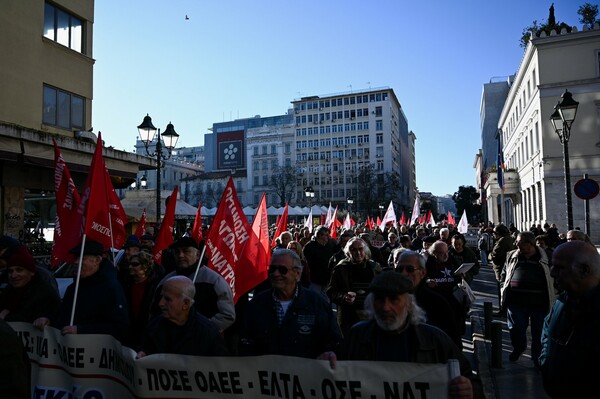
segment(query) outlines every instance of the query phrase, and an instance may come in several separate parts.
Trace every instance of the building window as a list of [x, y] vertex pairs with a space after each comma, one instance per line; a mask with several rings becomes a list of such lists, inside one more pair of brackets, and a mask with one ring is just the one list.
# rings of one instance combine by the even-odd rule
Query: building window
[[81, 53], [83, 52], [82, 44], [83, 42], [83, 24], [81, 20], [54, 6], [48, 3], [45, 4], [44, 23], [44, 37], [56, 42], [71, 49]]
[[383, 144], [383, 133], [377, 133], [376, 136], [376, 144]]
[[381, 106], [377, 106], [376, 108], [375, 106], [375, 116], [377, 117], [381, 117], [382, 115], [382, 108]]
[[254, 156], [258, 156], [259, 155], [259, 151], [258, 146], [254, 146], [256, 147], [253, 147], [253, 154]]
[[288, 154], [291, 152], [291, 147], [290, 143], [286, 143], [285, 146], [285, 153]]
[[383, 129], [383, 121], [381, 120], [376, 120], [376, 131], [382, 131]]
[[271, 145], [271, 154], [276, 154], [276, 145]]
[[49, 86], [44, 85], [43, 94], [43, 123], [47, 125], [60, 127], [66, 129], [84, 129], [85, 113], [85, 101], [83, 97]]

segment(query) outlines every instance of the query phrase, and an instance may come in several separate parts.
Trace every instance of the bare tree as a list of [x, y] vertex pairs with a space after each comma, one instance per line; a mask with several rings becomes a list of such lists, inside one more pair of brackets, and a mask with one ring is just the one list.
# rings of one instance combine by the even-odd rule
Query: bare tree
[[289, 166], [280, 166], [278, 163], [273, 170], [270, 180], [273, 191], [280, 199], [280, 206], [285, 206], [294, 196], [296, 188], [296, 179], [300, 172], [299, 167]]
[[357, 198], [359, 208], [364, 208], [367, 212], [378, 209], [378, 202], [379, 204], [377, 176], [375, 172], [375, 165], [371, 163], [360, 169], [357, 178], [357, 183], [359, 188]]

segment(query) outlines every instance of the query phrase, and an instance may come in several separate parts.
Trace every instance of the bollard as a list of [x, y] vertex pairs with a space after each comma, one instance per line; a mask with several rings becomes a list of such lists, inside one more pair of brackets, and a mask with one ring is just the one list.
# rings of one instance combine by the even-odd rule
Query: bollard
[[485, 301], [484, 304], [484, 339], [488, 340], [491, 339], [492, 335], [491, 325], [493, 318], [493, 303], [489, 301]]
[[491, 324], [492, 335], [491, 340], [491, 367], [496, 368], [502, 368], [502, 322], [498, 321], [492, 321]]

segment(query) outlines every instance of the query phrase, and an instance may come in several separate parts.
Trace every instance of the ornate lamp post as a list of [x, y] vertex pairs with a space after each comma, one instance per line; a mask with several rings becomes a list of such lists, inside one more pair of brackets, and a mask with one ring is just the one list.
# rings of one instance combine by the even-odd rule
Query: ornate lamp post
[[349, 197], [348, 199], [347, 197], [348, 209], [348, 213], [351, 214], [351, 208], [354, 202], [354, 201], [353, 197]]
[[[160, 196], [161, 190], [161, 170], [164, 166], [163, 161], [167, 160], [171, 157], [172, 151], [175, 147], [179, 136], [175, 131], [173, 126], [170, 122], [161, 136], [160, 131], [152, 123], [151, 117], [147, 114], [143, 121], [138, 127], [139, 136], [145, 147], [146, 154], [151, 157], [155, 157], [157, 163], [156, 170], [156, 211], [157, 223], [160, 219], [161, 215], [161, 200]], [[149, 147], [154, 141], [156, 139], [155, 150], [150, 152]], [[163, 151], [163, 147], [167, 150], [166, 155]]]
[[567, 212], [567, 224], [568, 230], [573, 230], [573, 218], [572, 201], [568, 145], [571, 131], [571, 127], [575, 119], [579, 103], [573, 99], [572, 94], [567, 90], [561, 95], [561, 101], [555, 106], [554, 111], [550, 118], [553, 127], [563, 147], [563, 155], [565, 179], [565, 188]]
[[304, 188], [305, 195], [309, 203], [309, 208], [312, 208], [312, 200], [315, 196], [315, 193], [311, 185]]

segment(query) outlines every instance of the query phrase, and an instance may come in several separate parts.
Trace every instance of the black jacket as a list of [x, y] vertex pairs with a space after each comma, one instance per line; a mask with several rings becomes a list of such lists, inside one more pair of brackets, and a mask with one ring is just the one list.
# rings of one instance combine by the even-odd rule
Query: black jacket
[[44, 280], [36, 273], [27, 285], [21, 288], [16, 288], [9, 285], [6, 290], [0, 297], [0, 310], [7, 309], [10, 311], [4, 321], [11, 322], [24, 322], [31, 323], [39, 317], [51, 318], [56, 315], [60, 305], [60, 297], [54, 288], [48, 282]]

